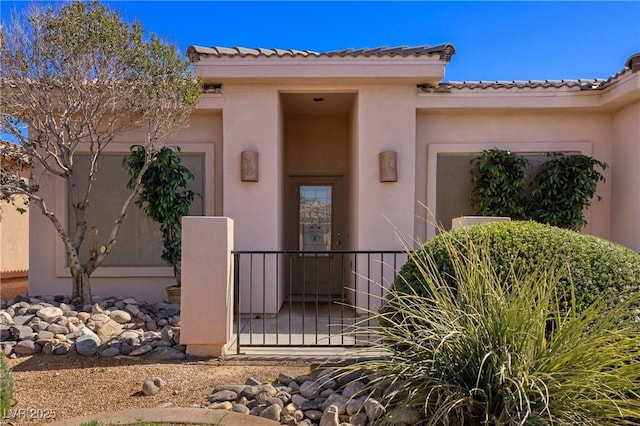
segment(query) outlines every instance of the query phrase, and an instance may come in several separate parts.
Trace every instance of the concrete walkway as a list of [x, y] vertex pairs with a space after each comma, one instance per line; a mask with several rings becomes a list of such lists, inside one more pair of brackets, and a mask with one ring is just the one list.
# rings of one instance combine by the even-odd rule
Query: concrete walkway
[[281, 423], [255, 416], [223, 410], [215, 410], [203, 408], [147, 408], [143, 409], [132, 409], [98, 414], [74, 418], [46, 424], [52, 426], [77, 426], [83, 423], [97, 420], [107, 425], [134, 425], [138, 422], [154, 422], [172, 424], [201, 424], [221, 426], [275, 426]]

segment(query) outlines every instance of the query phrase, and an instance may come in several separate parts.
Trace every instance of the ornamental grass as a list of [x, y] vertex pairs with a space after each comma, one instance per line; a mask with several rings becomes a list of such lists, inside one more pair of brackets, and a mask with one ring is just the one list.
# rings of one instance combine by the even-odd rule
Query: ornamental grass
[[453, 264], [448, 277], [442, 277], [432, 256], [411, 257], [409, 262], [415, 262], [426, 290], [419, 293], [391, 288], [381, 310], [370, 314], [381, 326], [359, 328], [355, 333], [375, 334], [377, 348], [389, 355], [376, 359], [364, 359], [345, 368], [344, 374], [365, 370], [371, 373], [365, 393], [376, 394], [387, 410], [384, 422], [393, 423], [394, 416], [405, 410], [419, 410], [428, 425], [573, 425], [640, 424], [640, 336], [638, 322], [630, 313], [640, 300], [636, 294], [611, 307], [605, 292], [585, 309], [576, 311], [565, 301], [573, 299], [559, 283], [559, 277], [572, 276], [568, 266], [546, 259], [532, 272], [518, 276], [509, 265], [500, 265], [510, 269], [508, 276], [498, 273], [485, 248], [467, 238], [461, 251], [459, 243], [445, 237], [445, 243]]

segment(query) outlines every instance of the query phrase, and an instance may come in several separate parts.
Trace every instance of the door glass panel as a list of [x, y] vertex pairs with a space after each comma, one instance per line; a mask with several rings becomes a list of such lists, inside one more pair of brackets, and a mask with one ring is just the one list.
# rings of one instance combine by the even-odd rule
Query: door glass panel
[[299, 185], [299, 246], [301, 251], [331, 251], [332, 194], [332, 187], [329, 185]]

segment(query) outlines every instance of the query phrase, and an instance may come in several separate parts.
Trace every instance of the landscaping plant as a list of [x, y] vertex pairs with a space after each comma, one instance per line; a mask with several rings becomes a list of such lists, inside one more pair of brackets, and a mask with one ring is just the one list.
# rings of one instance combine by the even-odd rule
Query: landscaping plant
[[471, 206], [477, 209], [478, 214], [486, 216], [504, 216], [519, 219], [525, 218], [525, 208], [526, 204], [524, 186], [527, 170], [530, 166], [530, 162], [525, 158], [513, 152], [496, 149], [482, 151], [480, 156], [472, 160], [472, 182], [474, 186], [469, 199]]
[[[136, 131], [139, 142], [150, 154], [160, 149], [168, 138], [186, 123], [202, 92], [202, 82], [193, 75], [190, 62], [183, 57], [175, 46], [165, 43], [153, 34], [145, 32], [139, 23], [128, 23], [115, 11], [96, 1], [75, 1], [66, 2], [33, 2], [0, 24], [0, 127], [15, 143], [0, 143], [0, 157], [18, 158], [28, 169], [28, 179], [20, 173], [0, 173], [0, 200], [14, 201], [27, 198], [30, 207], [42, 213], [60, 238], [66, 255], [65, 264], [71, 276], [71, 292], [74, 302], [80, 306], [92, 303], [90, 277], [106, 260], [112, 251], [129, 206], [136, 196], [141, 182], [136, 182], [127, 196], [115, 209], [110, 226], [92, 232], [91, 218], [96, 206], [93, 182], [111, 178], [101, 165], [110, 144]], [[54, 207], [61, 202], [57, 192], [40, 191], [39, 184], [43, 182], [63, 188], [70, 207], [68, 215], [58, 216]], [[88, 172], [80, 173], [81, 156], [87, 156]]]
[[448, 245], [455, 244], [458, 251], [465, 255], [469, 239], [475, 244], [486, 247], [487, 255], [495, 267], [495, 271], [502, 281], [514, 276], [509, 269], [513, 269], [518, 276], [534, 273], [541, 268], [550, 268], [549, 259], [567, 265], [559, 272], [558, 284], [564, 294], [569, 294], [569, 289], [573, 291], [574, 309], [581, 310], [588, 306], [606, 290], [610, 290], [609, 299], [618, 300], [630, 292], [640, 292], [640, 254], [622, 246], [600, 238], [531, 221], [513, 221], [509, 222], [491, 222], [451, 231], [446, 235], [438, 235], [411, 254], [414, 261], [405, 263], [393, 285], [401, 292], [414, 292], [423, 296], [430, 290], [424, 286], [424, 280], [418, 264], [426, 259], [433, 259], [442, 277], [454, 287], [457, 283], [453, 271], [454, 265]]
[[[531, 218], [537, 221], [564, 228], [578, 230], [587, 223], [583, 213], [586, 208], [590, 206], [591, 200], [596, 193], [597, 183], [605, 180], [604, 176], [596, 169], [606, 170], [607, 164], [584, 155], [565, 155], [555, 152], [550, 160], [544, 163], [542, 171], [535, 176], [531, 202]], [[600, 201], [600, 195], [596, 198]]]
[[10, 369], [7, 365], [4, 353], [0, 352], [0, 413], [3, 419], [5, 417], [13, 405], [13, 382]]
[[515, 219], [528, 219], [564, 228], [576, 230], [587, 224], [584, 212], [595, 195], [598, 183], [605, 180], [598, 168], [604, 171], [608, 165], [591, 157], [583, 155], [566, 155], [559, 153], [547, 154], [552, 158], [544, 163], [540, 172], [533, 176], [529, 195], [525, 184], [530, 163], [525, 157], [509, 151], [494, 148], [482, 152], [480, 156], [472, 160], [472, 180], [473, 188], [469, 199], [470, 205], [476, 209], [477, 214], [485, 216], [506, 216]]
[[[177, 286], [181, 284], [181, 218], [188, 214], [196, 193], [188, 188], [189, 181], [194, 180], [194, 175], [182, 164], [179, 156], [180, 148], [163, 147], [153, 156], [141, 178], [141, 189], [135, 202], [138, 207], [142, 208], [148, 217], [160, 224], [163, 242], [163, 251], [160, 258], [173, 268]], [[145, 159], [148, 155], [144, 146], [140, 145], [135, 145], [130, 148], [131, 154], [123, 159], [123, 165], [130, 175], [128, 185], [130, 189], [134, 187], [145, 164]]]
[[377, 349], [389, 355], [376, 359], [364, 359], [345, 368], [344, 374], [367, 371], [368, 383], [363, 392], [376, 395], [386, 408], [385, 423], [394, 424], [394, 419], [407, 411], [420, 411], [426, 425], [534, 425], [539, 424], [576, 425], [637, 424], [640, 419], [640, 353], [638, 324], [630, 319], [629, 312], [640, 301], [636, 292], [612, 306], [606, 291], [580, 310], [574, 309], [570, 287], [561, 286], [561, 277], [572, 277], [571, 265], [550, 251], [525, 273], [512, 261], [497, 262], [492, 258], [490, 240], [479, 241], [470, 234], [460, 233], [454, 236], [444, 232], [439, 239], [449, 261], [449, 270], [443, 271], [437, 257], [428, 251], [409, 260], [421, 280], [422, 289], [417, 291], [407, 282], [402, 291], [396, 286], [389, 291], [383, 311], [371, 314], [383, 326], [359, 330], [377, 336]]

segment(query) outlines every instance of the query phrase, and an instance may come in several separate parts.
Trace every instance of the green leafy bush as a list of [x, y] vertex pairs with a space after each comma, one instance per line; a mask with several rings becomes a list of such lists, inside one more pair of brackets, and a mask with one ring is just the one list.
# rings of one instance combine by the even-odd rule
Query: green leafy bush
[[160, 224], [163, 241], [163, 251], [161, 255], [162, 260], [173, 267], [177, 285], [181, 285], [181, 223], [182, 217], [188, 215], [190, 207], [196, 195], [201, 196], [188, 188], [189, 182], [193, 180], [194, 176], [186, 166], [182, 165], [180, 157], [176, 154], [181, 151], [180, 147], [173, 149], [169, 147], [163, 147], [154, 153], [145, 170], [146, 158], [149, 154], [143, 145], [134, 145], [130, 147], [131, 154], [123, 159], [123, 166], [129, 174], [130, 179], [127, 185], [128, 189], [134, 189], [139, 175], [144, 170], [141, 181], [141, 189], [135, 202], [138, 207], [142, 208], [148, 217]]
[[609, 165], [584, 155], [572, 155], [568, 156], [556, 153], [545, 163], [542, 171], [535, 176], [530, 209], [530, 217], [537, 221], [564, 228], [576, 230], [587, 224], [583, 212], [589, 205], [596, 192], [598, 182], [606, 180], [596, 168], [606, 169]]
[[[412, 265], [410, 278], [421, 280], [421, 294], [390, 289], [385, 310], [371, 315], [383, 326], [358, 330], [376, 336], [377, 348], [388, 355], [375, 359], [362, 360], [346, 367], [342, 374], [349, 375], [355, 372], [369, 372], [363, 394], [373, 394], [386, 408], [386, 416], [379, 423], [397, 424], [395, 418], [408, 411], [418, 411], [426, 425], [537, 425], [548, 424], [571, 425], [636, 424], [640, 419], [640, 351], [638, 325], [628, 320], [628, 312], [639, 300], [636, 294], [613, 306], [602, 295], [581, 311], [563, 308], [559, 300], [561, 279], [569, 274], [570, 264], [548, 260], [554, 253], [548, 251], [546, 261], [528, 265], [527, 274], [517, 274], [519, 256], [495, 263], [491, 238], [479, 239], [471, 233], [443, 234], [439, 237], [437, 251], [426, 250], [408, 261]], [[441, 266], [442, 257], [448, 259], [446, 272]], [[526, 228], [530, 224], [515, 224]]]
[[413, 261], [407, 262], [401, 269], [393, 285], [401, 292], [416, 292], [424, 296], [426, 291], [424, 278], [417, 265], [427, 258], [433, 258], [444, 278], [454, 285], [456, 279], [453, 269], [453, 261], [447, 248], [448, 239], [459, 245], [459, 249], [464, 253], [467, 239], [471, 239], [474, 243], [486, 245], [498, 276], [502, 279], [508, 276], [512, 267], [519, 276], [529, 274], [542, 268], [549, 268], [566, 263], [568, 267], [559, 278], [560, 288], [566, 299], [570, 299], [572, 288], [575, 299], [574, 309], [582, 310], [591, 303], [605, 290], [611, 290], [610, 297], [618, 297], [626, 293], [640, 291], [640, 254], [624, 247], [600, 238], [529, 221], [513, 221], [509, 222], [492, 222], [452, 231], [446, 236], [442, 234], [432, 239], [412, 254]]
[[524, 185], [527, 170], [531, 165], [527, 159], [517, 154], [508, 151], [496, 149], [482, 151], [480, 156], [472, 160], [472, 182], [474, 186], [469, 199], [471, 206], [477, 209], [478, 214], [489, 216], [505, 216], [517, 219], [525, 219], [525, 209], [526, 203]]
[[0, 414], [4, 417], [8, 413], [10, 408], [13, 406], [13, 382], [10, 370], [7, 365], [6, 360], [4, 354], [0, 352]]

